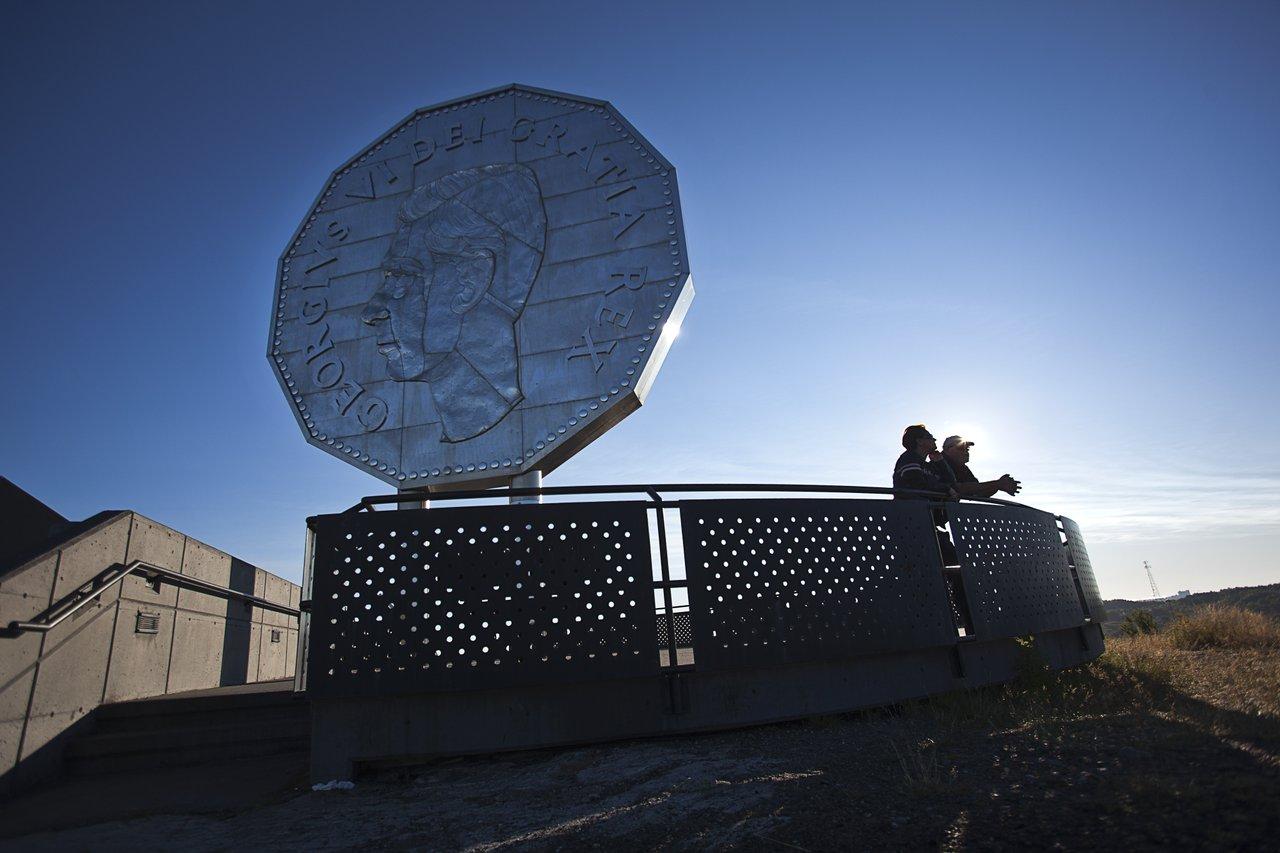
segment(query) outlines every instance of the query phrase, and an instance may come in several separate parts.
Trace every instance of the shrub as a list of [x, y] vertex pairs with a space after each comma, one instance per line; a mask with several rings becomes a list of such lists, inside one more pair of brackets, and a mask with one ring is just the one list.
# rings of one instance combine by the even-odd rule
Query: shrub
[[1159, 631], [1154, 616], [1147, 610], [1135, 610], [1127, 613], [1119, 628], [1122, 633], [1130, 637], [1155, 634]]
[[1259, 613], [1232, 606], [1212, 604], [1198, 608], [1188, 615], [1180, 617], [1169, 625], [1165, 632], [1171, 644], [1176, 648], [1187, 650], [1210, 648], [1280, 648], [1280, 622]]

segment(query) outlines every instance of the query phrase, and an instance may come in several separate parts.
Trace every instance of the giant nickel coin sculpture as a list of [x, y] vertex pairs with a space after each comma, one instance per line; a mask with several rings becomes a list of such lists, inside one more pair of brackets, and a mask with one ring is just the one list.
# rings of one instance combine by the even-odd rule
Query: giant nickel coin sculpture
[[531, 471], [549, 472], [642, 404], [693, 296], [674, 169], [609, 103], [515, 85], [416, 111], [332, 173], [280, 260], [267, 355], [309, 442], [401, 489], [495, 485]]

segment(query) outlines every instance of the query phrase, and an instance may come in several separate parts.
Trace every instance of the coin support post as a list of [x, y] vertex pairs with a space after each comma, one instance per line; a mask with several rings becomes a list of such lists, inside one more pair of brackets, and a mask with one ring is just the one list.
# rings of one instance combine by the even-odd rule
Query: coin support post
[[397, 503], [396, 508], [401, 510], [408, 509], [426, 509], [430, 508], [430, 500], [426, 496], [428, 493], [420, 489], [414, 490], [399, 490], [399, 494], [404, 496], [406, 499]]
[[[512, 478], [511, 485], [512, 489], [533, 488], [542, 488], [542, 474], [541, 470], [536, 469]], [[509, 500], [510, 504], [542, 504], [542, 495], [530, 495], [528, 496], [512, 496]]]

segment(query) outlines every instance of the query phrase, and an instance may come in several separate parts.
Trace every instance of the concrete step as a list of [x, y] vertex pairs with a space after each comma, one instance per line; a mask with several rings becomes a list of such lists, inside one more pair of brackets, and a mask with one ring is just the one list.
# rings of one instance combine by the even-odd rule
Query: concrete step
[[134, 731], [152, 731], [162, 728], [191, 729], [203, 726], [222, 726], [233, 720], [265, 723], [283, 719], [301, 720], [309, 714], [309, 703], [304, 694], [294, 694], [291, 680], [276, 681], [223, 687], [101, 705], [94, 714], [94, 730], [103, 733]]
[[136, 737], [139, 733], [125, 733], [103, 736], [101, 740], [89, 736], [69, 744], [64, 760], [65, 773], [72, 778], [147, 771], [152, 769], [187, 767], [194, 773], [200, 773], [200, 765], [240, 759], [251, 759], [295, 753], [305, 756], [310, 746], [309, 732], [305, 730], [271, 731], [258, 732], [229, 725], [221, 730], [198, 730], [191, 733], [191, 740], [182, 741], [178, 731], [166, 732], [148, 744]]
[[97, 709], [93, 730], [68, 743], [63, 765], [69, 777], [118, 775], [185, 767], [199, 773], [209, 763], [306, 753], [311, 744], [311, 712], [305, 697], [293, 693], [291, 680], [272, 683], [239, 685], [108, 704]]
[[175, 714], [200, 711], [233, 711], [243, 709], [286, 706], [306, 702], [305, 695], [292, 693], [292, 681], [279, 681], [204, 690], [113, 703], [101, 706], [97, 711], [98, 720], [144, 717], [161, 717]]
[[77, 778], [152, 772], [163, 769], [188, 767], [197, 775], [210, 763], [298, 754], [304, 757], [309, 749], [310, 709], [306, 696], [293, 693], [291, 680], [232, 686], [109, 704], [97, 708], [92, 729], [68, 743], [63, 757], [67, 776]]
[[164, 727], [148, 731], [103, 732], [99, 730], [76, 739], [67, 746], [65, 755], [70, 758], [190, 749], [207, 746], [225, 746], [247, 741], [255, 742], [309, 737], [310, 727], [309, 720], [298, 721], [289, 719], [250, 723], [237, 719], [233, 721], [223, 720], [220, 725], [205, 725], [189, 728], [176, 728]]
[[166, 730], [190, 730], [205, 727], [214, 728], [227, 725], [232, 721], [242, 725], [269, 725], [286, 722], [310, 727], [310, 705], [304, 700], [295, 700], [288, 704], [222, 709], [205, 709], [198, 706], [177, 707], [170, 713], [152, 713], [114, 714], [103, 713], [114, 706], [103, 706], [95, 717], [94, 734], [111, 734], [135, 732], [154, 732]]

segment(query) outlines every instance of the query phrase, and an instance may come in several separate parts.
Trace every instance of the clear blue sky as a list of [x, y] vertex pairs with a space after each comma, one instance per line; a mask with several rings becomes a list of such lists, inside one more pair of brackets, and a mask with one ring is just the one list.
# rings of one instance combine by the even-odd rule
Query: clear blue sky
[[1020, 476], [1026, 501], [1081, 521], [1107, 596], [1145, 594], [1144, 558], [1167, 592], [1280, 581], [1280, 463], [1277, 458], [1280, 279], [1280, 6], [1274, 3], [822, 4], [377, 3], [241, 4], [9, 3], [0, 37], [3, 405], [0, 471], [72, 518], [109, 508], [132, 508], [290, 578], [299, 578], [305, 515], [341, 509], [382, 484], [305, 444], [263, 357], [276, 259], [331, 169], [416, 107], [513, 81], [611, 100], [677, 167], [697, 298], [647, 406], [551, 476], [549, 484], [656, 480], [887, 483], [903, 425], [924, 420], [937, 434], [970, 433], [978, 474]]

